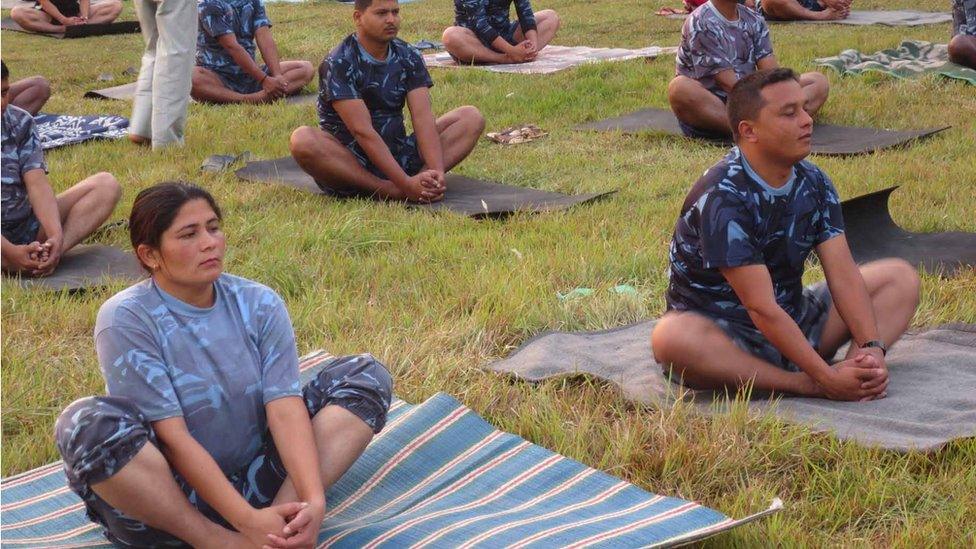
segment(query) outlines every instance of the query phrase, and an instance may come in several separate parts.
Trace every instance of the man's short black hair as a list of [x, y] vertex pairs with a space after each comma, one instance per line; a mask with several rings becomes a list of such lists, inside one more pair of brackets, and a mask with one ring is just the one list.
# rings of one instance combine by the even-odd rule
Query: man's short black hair
[[0, 62], [0, 69], [2, 69], [2, 79], [6, 79], [5, 80], [9, 78], [9, 72], [8, 68], [5, 63], [1, 59]]
[[741, 79], [735, 84], [728, 97], [727, 104], [727, 112], [734, 139], [738, 141], [738, 124], [744, 120], [754, 120], [765, 104], [760, 91], [770, 85], [790, 80], [799, 82], [798, 76], [791, 68], [776, 68], [754, 72]]

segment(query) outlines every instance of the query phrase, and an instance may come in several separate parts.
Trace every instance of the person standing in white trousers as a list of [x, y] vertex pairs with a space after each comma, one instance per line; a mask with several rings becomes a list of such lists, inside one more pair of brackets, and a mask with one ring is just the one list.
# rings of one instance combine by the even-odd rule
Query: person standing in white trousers
[[137, 83], [129, 132], [129, 139], [138, 144], [151, 144], [155, 149], [175, 144], [182, 145], [188, 105], [190, 98], [192, 72], [194, 67], [198, 24], [197, 0], [135, 0], [134, 3], [146, 46]]

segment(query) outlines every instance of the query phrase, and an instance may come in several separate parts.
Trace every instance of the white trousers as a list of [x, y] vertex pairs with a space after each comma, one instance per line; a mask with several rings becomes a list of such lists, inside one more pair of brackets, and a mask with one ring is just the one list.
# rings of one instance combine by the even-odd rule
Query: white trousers
[[197, 0], [133, 0], [146, 46], [136, 87], [132, 116], [130, 122], [130, 133], [145, 138], [151, 138], [154, 148], [177, 144], [182, 145], [188, 105], [190, 98], [192, 72], [194, 67], [198, 24]]

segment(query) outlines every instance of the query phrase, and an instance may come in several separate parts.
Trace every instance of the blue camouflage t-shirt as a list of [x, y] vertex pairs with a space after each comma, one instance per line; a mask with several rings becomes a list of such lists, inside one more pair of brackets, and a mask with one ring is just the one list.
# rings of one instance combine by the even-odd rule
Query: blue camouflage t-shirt
[[782, 187], [772, 188], [756, 174], [737, 147], [722, 160], [706, 172], [693, 186], [684, 203], [670, 245], [670, 279], [666, 299], [669, 310], [689, 310], [751, 326], [752, 322], [746, 310], [718, 268], [766, 264], [771, 277], [777, 303], [795, 320], [802, 304], [804, 262], [814, 247], [844, 232], [840, 201], [831, 181], [825, 173], [807, 160], [796, 164], [790, 180]]
[[33, 118], [27, 111], [9, 104], [2, 114], [2, 170], [0, 170], [0, 184], [2, 184], [2, 205], [0, 211], [5, 234], [8, 228], [17, 227], [31, 216], [32, 210], [26, 186], [23, 181], [23, 174], [35, 169], [41, 169], [48, 173], [40, 141]]
[[199, 28], [197, 42], [196, 65], [227, 74], [246, 74], [217, 40], [224, 34], [234, 34], [239, 44], [254, 58], [256, 54], [255, 33], [262, 25], [270, 28], [271, 24], [261, 0], [198, 0], [198, 8]]
[[960, 34], [976, 37], [976, 0], [954, 0], [953, 5], [953, 36]]
[[95, 329], [96, 348], [108, 395], [131, 398], [150, 422], [182, 415], [191, 434], [212, 456], [225, 474], [231, 475], [249, 464], [262, 446], [267, 428], [265, 404], [278, 398], [301, 395], [297, 351], [292, 326], [284, 303], [274, 291], [261, 284], [223, 273], [215, 283], [215, 304], [208, 308], [197, 308], [165, 293], [151, 278], [130, 287], [107, 300], [98, 313]]
[[455, 25], [467, 28], [473, 31], [483, 43], [490, 45], [499, 35], [503, 36], [507, 41], [510, 28], [510, 7], [514, 3], [517, 17], [523, 33], [536, 29], [536, 23], [530, 0], [454, 0], [455, 8]]
[[757, 71], [757, 62], [773, 53], [769, 30], [764, 20], [753, 10], [742, 5], [737, 5], [738, 20], [729, 21], [709, 1], [694, 10], [685, 21], [682, 28], [682, 37], [676, 57], [676, 73], [696, 80], [719, 97], [725, 99], [727, 94], [715, 80], [715, 75], [725, 70], [733, 69], [738, 79]]
[[390, 42], [386, 59], [381, 61], [374, 58], [359, 45], [356, 35], [352, 34], [342, 41], [325, 59], [319, 67], [320, 83], [318, 101], [318, 113], [321, 128], [334, 136], [348, 148], [355, 140], [333, 105], [333, 100], [362, 99], [370, 113], [373, 127], [392, 151], [400, 150], [405, 146], [406, 134], [403, 112], [408, 92], [421, 87], [432, 87], [433, 83], [422, 57], [418, 51], [402, 40], [396, 39]]

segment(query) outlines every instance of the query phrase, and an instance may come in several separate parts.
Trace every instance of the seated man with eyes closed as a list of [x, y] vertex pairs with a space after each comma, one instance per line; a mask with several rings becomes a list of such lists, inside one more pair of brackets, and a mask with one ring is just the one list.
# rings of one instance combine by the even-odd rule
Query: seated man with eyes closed
[[[462, 106], [434, 119], [429, 89], [433, 83], [419, 52], [396, 37], [400, 26], [399, 6], [396, 0], [356, 0], [353, 16], [357, 29], [329, 54], [320, 67], [318, 108], [320, 128], [300, 127], [292, 133], [290, 144], [292, 156], [326, 193], [339, 196], [367, 196], [381, 199], [431, 202], [441, 200], [446, 190], [445, 174], [470, 154], [484, 129], [484, 120], [476, 107]], [[407, 136], [403, 114], [404, 104], [409, 108], [414, 134]]]

